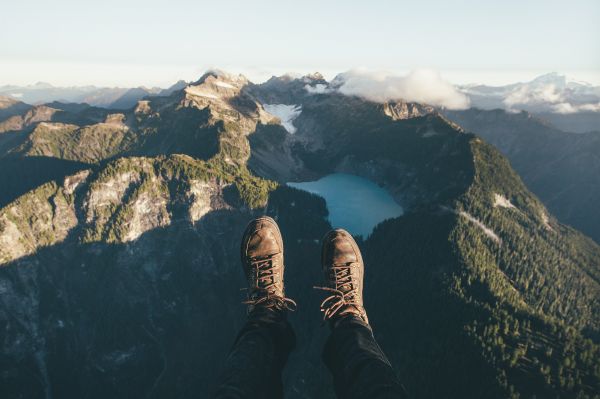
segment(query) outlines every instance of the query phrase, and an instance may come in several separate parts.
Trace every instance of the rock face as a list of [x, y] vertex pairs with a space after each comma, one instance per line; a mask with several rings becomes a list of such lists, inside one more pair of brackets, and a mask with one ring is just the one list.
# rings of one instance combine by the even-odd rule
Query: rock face
[[67, 160], [74, 160], [92, 163], [108, 158], [122, 151], [126, 151], [135, 139], [130, 133], [128, 127], [120, 122], [116, 124], [114, 120], [108, 123], [102, 123], [81, 127], [71, 124], [43, 122], [37, 125], [24, 144], [18, 150], [29, 156], [42, 156], [59, 158]]
[[194, 223], [198, 222], [211, 211], [222, 209], [231, 209], [224, 200], [223, 197], [223, 190], [230, 186], [226, 185], [212, 184], [199, 180], [192, 180], [190, 183], [190, 189], [187, 195], [189, 202], [189, 211], [188, 209], [189, 220]]
[[52, 120], [52, 116], [59, 110], [45, 105], [40, 105], [27, 110], [23, 115], [14, 115], [4, 121], [0, 120], [0, 134], [9, 131], [17, 131], [30, 126], [38, 122], [44, 122]]
[[[0, 94], [0, 123], [9, 118], [25, 113], [33, 107], [20, 101], [15, 100], [9, 97], [1, 96]], [[0, 132], [8, 130], [5, 128], [0, 128]]]
[[0, 97], [0, 108], [1, 110], [5, 110], [15, 106], [16, 105], [20, 103], [20, 102], [9, 97], [1, 96]]
[[397, 102], [387, 102], [383, 104], [383, 109], [384, 113], [390, 117], [395, 120], [400, 120], [424, 116], [432, 113], [435, 111], [433, 107], [416, 103], [412, 103], [401, 101]]
[[182, 176], [172, 175], [172, 163], [189, 162], [186, 166], [202, 174], [202, 166], [191, 160], [176, 156], [171, 158], [124, 158], [116, 161], [90, 178], [91, 170], [85, 170], [65, 178], [61, 186], [53, 182], [46, 184], [23, 196], [0, 211], [0, 263], [8, 263], [35, 252], [41, 248], [61, 243], [68, 237], [77, 241], [119, 243], [134, 241], [146, 232], [170, 225], [174, 222], [185, 222], [193, 225], [209, 212], [230, 208], [223, 198], [223, 190], [229, 186], [216, 176], [203, 179], [193, 178], [194, 174]]
[[62, 241], [67, 237], [70, 231], [77, 223], [72, 194], [68, 188], [58, 186], [52, 182], [42, 186], [20, 198], [0, 212], [0, 263], [6, 263], [32, 253], [44, 246], [52, 245]]
[[[304, 87], [323, 78], [278, 79], [262, 86], [226, 74], [212, 73], [178, 91], [140, 101], [136, 107], [120, 114], [99, 113], [86, 107], [62, 107], [61, 119], [36, 123], [16, 134], [24, 141], [1, 155], [24, 164], [36, 158], [30, 150], [60, 163], [67, 159], [87, 162], [24, 193], [16, 193], [0, 211], [0, 372], [3, 398], [205, 397], [244, 318], [243, 276], [239, 262], [239, 243], [245, 224], [253, 217], [267, 213], [278, 220], [286, 245], [286, 291], [302, 308], [290, 317], [299, 342], [286, 370], [286, 396], [292, 398], [333, 398], [330, 380], [319, 356], [327, 335], [318, 313], [320, 297], [307, 288], [320, 282], [319, 240], [330, 227], [323, 198], [286, 187], [287, 180], [310, 180], [339, 170], [367, 177], [387, 189], [404, 207], [405, 215], [379, 224], [367, 240], [359, 240], [366, 262], [365, 302], [376, 335], [412, 396], [425, 398], [534, 397], [593, 397], [599, 388], [600, 276], [600, 247], [579, 233], [559, 223], [525, 186], [506, 160], [493, 147], [422, 105], [383, 105], [329, 91], [314, 93]], [[291, 135], [264, 111], [264, 103], [302, 106]]]

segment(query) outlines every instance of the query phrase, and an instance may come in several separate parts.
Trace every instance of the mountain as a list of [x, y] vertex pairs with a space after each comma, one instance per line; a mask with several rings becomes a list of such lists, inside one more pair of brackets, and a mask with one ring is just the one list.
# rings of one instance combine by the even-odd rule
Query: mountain
[[0, 121], [7, 119], [15, 115], [17, 115], [27, 111], [32, 107], [20, 101], [18, 101], [9, 97], [0, 96]]
[[11, 97], [29, 104], [36, 104], [54, 101], [74, 102], [97, 89], [95, 86], [69, 87], [56, 87], [44, 82], [39, 82], [33, 85], [21, 86], [0, 86], [0, 95]]
[[538, 77], [529, 82], [517, 83], [503, 86], [469, 85], [460, 86], [459, 89], [468, 96], [473, 107], [487, 110], [502, 109], [512, 112], [525, 110], [553, 123], [557, 127], [565, 131], [579, 133], [600, 130], [600, 86], [594, 86], [588, 83], [569, 80], [563, 75], [556, 73], [550, 73]]
[[162, 90], [157, 94], [160, 96], [168, 96], [172, 94], [173, 92], [181, 90], [185, 88], [188, 84], [185, 80], [180, 80], [168, 88]]
[[134, 107], [138, 101], [146, 97], [158, 94], [163, 90], [156, 88], [149, 89], [144, 87], [139, 87], [135, 88], [101, 88], [85, 95], [84, 97], [78, 98], [76, 102], [83, 102], [94, 106], [122, 110]]
[[501, 110], [486, 110], [471, 109], [464, 111], [444, 111], [446, 116], [468, 130], [477, 134], [498, 148], [508, 159], [527, 185], [559, 220], [573, 226], [600, 243], [600, 214], [597, 207], [600, 202], [600, 188], [598, 176], [600, 176], [600, 132], [593, 132], [574, 135], [561, 131], [544, 121], [526, 112], [511, 113]]
[[585, 133], [595, 131], [600, 131], [600, 112], [586, 111], [582, 111], [575, 113], [561, 114], [545, 112], [536, 113], [536, 116], [551, 123], [553, 125], [559, 129], [566, 132]]
[[76, 124], [78, 110], [63, 111], [73, 122], [42, 121], [10, 134], [20, 134], [23, 141], [2, 151], [0, 159], [25, 165], [34, 158], [80, 166], [13, 197], [0, 211], [0, 363], [3, 397], [201, 397], [207, 393], [244, 318], [239, 242], [244, 225], [255, 215], [268, 214], [278, 219], [286, 245], [286, 292], [301, 305], [290, 318], [299, 340], [285, 373], [287, 398], [332, 398], [334, 393], [319, 355], [327, 333], [318, 314], [319, 295], [310, 288], [320, 280], [319, 239], [330, 227], [323, 198], [288, 187], [285, 182], [314, 179], [338, 171], [366, 177], [388, 190], [406, 211], [403, 216], [380, 223], [369, 237], [357, 237], [366, 261], [365, 303], [378, 340], [412, 396], [421, 398], [594, 397], [600, 389], [600, 247], [577, 231], [558, 222], [515, 173], [506, 158], [479, 137], [466, 132], [426, 105], [402, 102], [381, 104], [338, 93], [325, 83], [282, 77], [258, 86], [242, 76], [211, 72], [180, 90], [139, 101], [136, 107], [120, 113], [109, 113], [102, 122]]
[[138, 101], [145, 97], [164, 93], [167, 89], [138, 87], [136, 88], [121, 88], [117, 87], [113, 88], [91, 86], [71, 87], [56, 87], [49, 84], [40, 82], [34, 85], [24, 86], [0, 86], [0, 95], [27, 103], [37, 105], [51, 102], [74, 103], [86, 103], [93, 106], [118, 109], [125, 109], [133, 107]]

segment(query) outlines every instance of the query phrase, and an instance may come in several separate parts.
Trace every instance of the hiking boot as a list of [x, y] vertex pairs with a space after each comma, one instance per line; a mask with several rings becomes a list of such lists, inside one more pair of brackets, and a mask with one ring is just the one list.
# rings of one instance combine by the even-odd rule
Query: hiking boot
[[338, 320], [349, 316], [353, 316], [368, 324], [368, 319], [363, 303], [363, 287], [364, 265], [359, 248], [352, 236], [346, 231], [342, 229], [335, 229], [326, 234], [322, 241], [321, 261], [325, 279], [325, 287], [314, 287], [331, 293], [331, 295], [322, 301], [321, 310], [324, 314], [324, 319], [334, 323]]
[[283, 242], [280, 231], [275, 221], [271, 217], [264, 216], [253, 220], [248, 225], [243, 235], [241, 247], [241, 258], [248, 285], [248, 298], [243, 303], [248, 305], [248, 314], [259, 308], [278, 310], [294, 310], [296, 305], [294, 301], [285, 297], [284, 282], [284, 269]]

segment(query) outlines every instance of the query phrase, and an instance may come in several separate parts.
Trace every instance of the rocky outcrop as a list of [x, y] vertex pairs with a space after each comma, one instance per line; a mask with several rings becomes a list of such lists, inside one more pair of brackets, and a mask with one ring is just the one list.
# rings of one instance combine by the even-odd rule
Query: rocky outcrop
[[232, 208], [224, 201], [223, 194], [223, 190], [229, 186], [228, 184], [210, 183], [199, 180], [193, 180], [189, 182], [189, 191], [185, 194], [189, 200], [189, 211], [188, 209], [189, 220], [194, 223], [198, 222], [211, 211]]
[[[0, 211], [0, 264], [5, 264], [32, 253], [41, 248], [63, 242], [70, 234], [73, 240], [88, 243], [94, 242], [121, 243], [134, 241], [146, 232], [178, 223], [197, 224], [208, 212], [231, 209], [224, 197], [224, 190], [230, 187], [237, 191], [224, 174], [220, 176], [205, 170], [204, 164], [186, 156], [175, 156], [167, 158], [122, 158], [95, 172], [85, 170], [65, 178], [62, 185], [50, 182], [19, 198]], [[180, 168], [185, 168], [186, 174], [177, 173]]]
[[107, 117], [108, 122], [89, 125], [81, 127], [71, 124], [52, 122], [42, 122], [38, 124], [25, 141], [15, 152], [21, 152], [28, 156], [42, 156], [89, 163], [94, 163], [126, 151], [135, 143], [136, 137], [122, 121], [123, 115], [118, 114]]
[[59, 111], [58, 109], [44, 105], [39, 105], [30, 109], [22, 115], [15, 115], [4, 121], [0, 121], [0, 133], [11, 131], [18, 131], [40, 122], [44, 122], [51, 121], [54, 114]]
[[35, 252], [42, 247], [56, 244], [66, 239], [70, 232], [78, 223], [74, 201], [74, 195], [77, 185], [76, 181], [84, 182], [86, 171], [65, 180], [65, 184], [60, 186], [53, 182], [45, 184], [21, 197], [0, 211], [0, 265], [21, 257]]
[[124, 127], [125, 125], [124, 121], [125, 123], [126, 116], [122, 113], [117, 113], [113, 114], [108, 114], [104, 122], [106, 124], [114, 125]]
[[265, 124], [278, 121], [275, 117], [266, 112], [260, 103], [245, 91], [244, 87], [250, 83], [243, 75], [235, 76], [223, 73], [208, 73], [197, 82], [188, 86], [184, 90], [185, 94], [181, 104], [187, 107], [191, 106], [201, 109], [208, 108], [213, 118], [224, 122], [226, 128], [232, 123], [240, 133], [248, 134], [254, 131], [257, 123]]
[[14, 123], [19, 120], [18, 116], [23, 114], [32, 108], [32, 106], [16, 100], [12, 98], [3, 96], [0, 95], [0, 133], [10, 130], [17, 130], [20, 128], [8, 128], [9, 124], [4, 123], [7, 119], [11, 119]]
[[15, 106], [15, 105], [20, 103], [20, 102], [10, 97], [2, 96], [0, 96], [0, 110], [5, 110]]
[[394, 120], [402, 120], [424, 116], [435, 112], [435, 109], [431, 106], [412, 102], [400, 101], [395, 101], [391, 102], [385, 102], [383, 105], [383, 110], [384, 114], [388, 116]]

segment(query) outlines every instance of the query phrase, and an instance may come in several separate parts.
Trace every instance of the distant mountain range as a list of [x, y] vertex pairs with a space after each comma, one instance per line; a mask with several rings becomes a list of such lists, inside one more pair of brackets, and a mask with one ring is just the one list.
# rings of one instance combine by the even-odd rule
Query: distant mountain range
[[[365, 177], [385, 188], [406, 211], [402, 216], [380, 223], [369, 237], [357, 237], [366, 261], [365, 303], [377, 337], [413, 398], [593, 398], [600, 390], [600, 245], [558, 219], [527, 187], [505, 157], [484, 139], [486, 132], [518, 165], [520, 147], [534, 162], [521, 166], [526, 183], [534, 185], [536, 175], [527, 171], [539, 162], [533, 155], [552, 127], [525, 143], [511, 132], [505, 148], [499, 126], [511, 122], [514, 129], [539, 128], [519, 120], [526, 115], [477, 111], [446, 115], [430, 105], [398, 100], [379, 103], [340, 93], [318, 74], [298, 78], [280, 77], [255, 85], [243, 76], [212, 72], [168, 94], [146, 97], [122, 112], [83, 104], [50, 103], [33, 107], [3, 99], [7, 117], [0, 125], [0, 368], [3, 398], [205, 397], [244, 318], [241, 267], [237, 249], [244, 225], [254, 216], [267, 213], [278, 220], [285, 238], [287, 291], [301, 306], [290, 318], [298, 337], [297, 355], [286, 370], [286, 398], [333, 398], [330, 380], [319, 359], [326, 332], [318, 313], [320, 298], [309, 288], [320, 280], [319, 239], [330, 227], [323, 198], [287, 186], [286, 182], [313, 180], [337, 171]], [[566, 141], [580, 135], [556, 133]], [[458, 122], [482, 134], [468, 133]], [[595, 167], [590, 155], [581, 161]]]
[[523, 110], [542, 117], [563, 131], [576, 132], [600, 131], [600, 86], [594, 86], [587, 83], [568, 80], [565, 76], [554, 73], [550, 73], [541, 76], [529, 82], [518, 83], [502, 86], [470, 85], [460, 86], [460, 90], [469, 97], [472, 107], [488, 110], [497, 109], [504, 109], [510, 112], [518, 112]]
[[33, 85], [25, 86], [11, 86], [13, 85], [0, 86], [0, 96], [8, 97], [25, 103], [34, 105], [56, 101], [66, 103], [85, 103], [94, 106], [117, 109], [125, 109], [133, 107], [139, 100], [147, 96], [156, 95], [166, 95], [185, 86], [185, 81], [179, 81], [167, 89], [139, 87], [135, 88], [113, 88], [90, 86], [56, 87], [44, 82], [39, 82]]
[[[600, 86], [594, 86], [588, 83], [575, 81], [557, 73], [549, 73], [536, 78], [531, 81], [500, 86], [491, 86], [479, 84], [464, 85], [456, 87], [469, 98], [471, 107], [487, 110], [502, 109], [512, 112], [526, 111], [538, 116], [564, 131], [580, 133], [591, 131], [600, 131]], [[112, 88], [91, 86], [69, 87], [58, 87], [42, 82], [27, 86], [0, 86], [0, 95], [33, 105], [51, 102], [74, 103], [86, 103], [93, 106], [115, 109], [127, 109], [133, 107], [137, 101], [149, 96], [163, 96], [185, 87], [186, 82], [182, 80], [166, 89], [141, 87], [133, 88]], [[317, 73], [318, 81], [312, 89], [316, 91], [338, 89], [345, 74], [341, 74], [328, 83], [323, 76]], [[296, 89], [304, 89], [301, 82]], [[289, 76], [283, 78], [294, 80]]]

